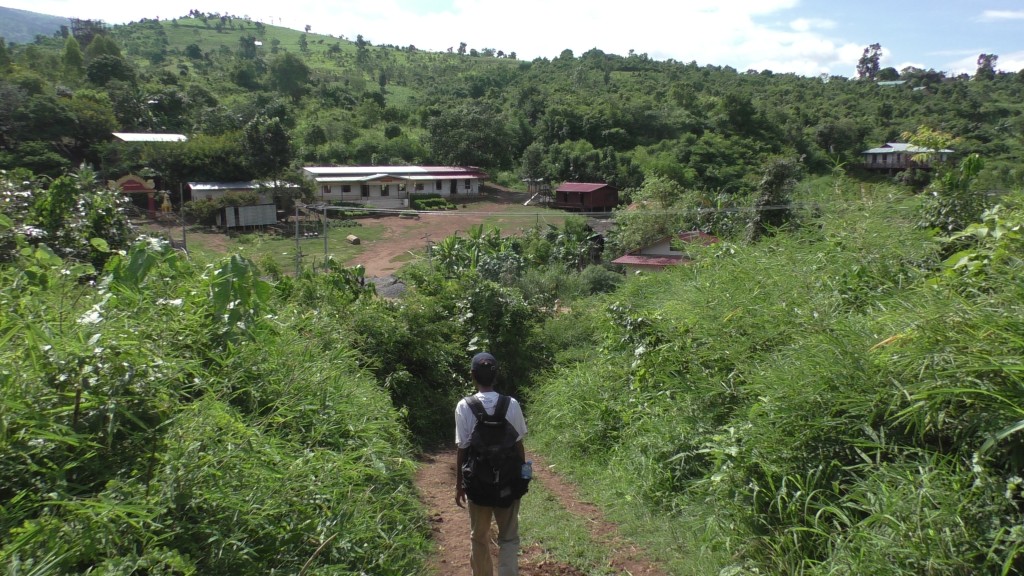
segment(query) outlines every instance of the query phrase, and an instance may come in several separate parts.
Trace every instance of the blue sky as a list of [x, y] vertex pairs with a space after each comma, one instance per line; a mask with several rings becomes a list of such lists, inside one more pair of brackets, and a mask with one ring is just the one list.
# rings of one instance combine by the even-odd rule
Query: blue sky
[[43, 13], [120, 23], [144, 18], [185, 16], [190, 8], [242, 16], [299, 29], [309, 24], [314, 32], [353, 39], [359, 34], [375, 44], [414, 45], [422, 49], [443, 51], [464, 41], [469, 48], [515, 52], [519, 59], [555, 58], [566, 48], [578, 55], [594, 47], [613, 54], [644, 53], [655, 59], [707, 64], [815, 76], [823, 73], [854, 77], [856, 64], [866, 46], [878, 42], [882, 47], [881, 66], [931, 68], [953, 74], [975, 72], [979, 53], [998, 54], [997, 70], [1016, 71], [1024, 70], [1024, 0], [942, 0], [880, 3], [816, 0], [585, 0], [219, 0], [204, 4], [203, 0], [164, 0], [158, 3], [114, 1], [87, 3], [76, 0], [0, 0], [0, 5]]

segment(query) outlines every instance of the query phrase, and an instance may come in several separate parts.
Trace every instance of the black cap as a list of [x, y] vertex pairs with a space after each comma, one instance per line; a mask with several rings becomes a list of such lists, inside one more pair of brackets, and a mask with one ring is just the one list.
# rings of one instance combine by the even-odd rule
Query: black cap
[[497, 362], [493, 355], [486, 352], [482, 352], [475, 355], [472, 359], [471, 366], [471, 370], [481, 384], [487, 385], [492, 382], [497, 372]]

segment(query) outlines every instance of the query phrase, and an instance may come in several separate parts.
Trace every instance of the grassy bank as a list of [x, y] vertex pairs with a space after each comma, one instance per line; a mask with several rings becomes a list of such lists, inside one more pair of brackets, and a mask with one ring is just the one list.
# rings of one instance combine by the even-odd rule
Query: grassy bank
[[551, 322], [546, 330], [563, 348], [561, 363], [529, 396], [530, 426], [539, 445], [656, 550], [663, 550], [675, 573], [908, 574], [1016, 571], [1021, 548], [1018, 471], [1021, 357], [1020, 212], [1005, 213], [969, 236], [984, 239], [948, 262], [941, 261], [954, 249], [913, 226], [912, 199], [878, 198], [854, 202], [797, 233], [746, 246], [716, 246], [701, 255], [701, 264], [631, 280], [623, 289]]

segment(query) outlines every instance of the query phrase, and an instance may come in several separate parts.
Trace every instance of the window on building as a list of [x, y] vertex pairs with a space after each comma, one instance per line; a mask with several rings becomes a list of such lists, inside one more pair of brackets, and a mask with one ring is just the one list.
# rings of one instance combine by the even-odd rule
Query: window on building
[[435, 182], [435, 190], [442, 190], [443, 186], [442, 185], [442, 181], [438, 180], [436, 181]]
[[383, 184], [381, 187], [381, 195], [382, 197], [387, 196], [389, 196], [390, 192], [390, 184]]
[[424, 189], [424, 184], [422, 183], [416, 183], [415, 186], [415, 190], [418, 191], [423, 191]]
[[361, 185], [361, 196], [367, 199], [370, 195], [370, 186], [366, 184], [362, 184], [364, 185]]
[[472, 186], [472, 181], [468, 179], [464, 181], [464, 188], [467, 190], [471, 190]]
[[329, 194], [330, 194], [331, 190], [330, 191], [330, 186], [326, 185], [323, 185], [322, 188], [322, 194], [326, 195]]
[[342, 185], [341, 188], [342, 193], [347, 193], [351, 192], [351, 186], [346, 184], [347, 185]]

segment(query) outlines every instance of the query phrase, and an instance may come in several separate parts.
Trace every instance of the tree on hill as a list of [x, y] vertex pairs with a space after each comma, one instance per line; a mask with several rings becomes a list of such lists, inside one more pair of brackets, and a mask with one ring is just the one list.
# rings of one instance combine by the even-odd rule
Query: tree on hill
[[63, 72], [72, 78], [80, 78], [84, 71], [84, 56], [81, 50], [78, 40], [73, 36], [68, 36], [65, 42], [62, 60]]
[[431, 118], [427, 121], [428, 143], [436, 160], [443, 163], [463, 165], [506, 167], [511, 165], [513, 141], [507, 122], [497, 107], [489, 103], [481, 101], [460, 103], [454, 106], [444, 106]]
[[122, 56], [121, 50], [115, 41], [105, 34], [99, 34], [94, 37], [86, 46], [85, 52], [86, 60], [91, 60], [103, 56], [111, 56], [121, 58]]
[[980, 80], [990, 80], [994, 79], [996, 74], [995, 67], [996, 63], [998, 60], [998, 55], [992, 54], [979, 54], [977, 61], [978, 66], [973, 79]]
[[874, 43], [865, 48], [862, 56], [858, 62], [857, 67], [858, 78], [862, 79], [875, 80], [880, 68], [880, 60], [882, 53], [881, 45], [878, 43]]
[[279, 118], [269, 118], [262, 116], [258, 116], [248, 123], [244, 131], [244, 149], [248, 156], [248, 161], [252, 169], [254, 177], [277, 177], [290, 165], [292, 158], [291, 141]]
[[86, 76], [91, 83], [98, 86], [105, 86], [113, 80], [117, 80], [133, 84], [137, 81], [136, 72], [129, 62], [118, 56], [104, 54], [91, 59], [86, 70]]
[[102, 21], [94, 20], [71, 18], [71, 33], [78, 41], [83, 46], [89, 46], [93, 41], [95, 37], [105, 35], [107, 31], [106, 27]]
[[305, 92], [310, 76], [310, 69], [300, 57], [290, 53], [285, 53], [272, 60], [270, 67], [271, 80], [275, 89], [290, 96], [294, 100], [299, 100]]

